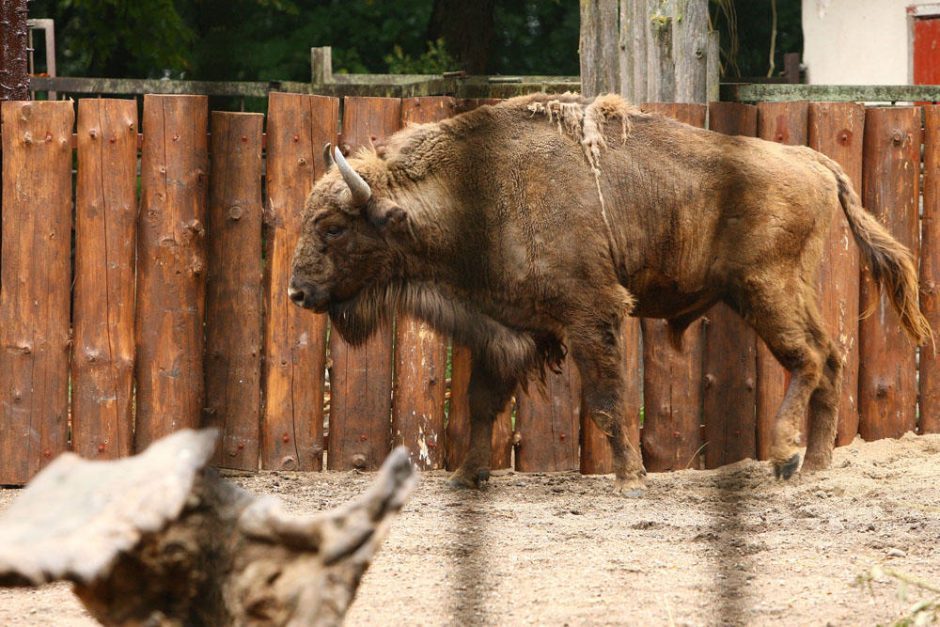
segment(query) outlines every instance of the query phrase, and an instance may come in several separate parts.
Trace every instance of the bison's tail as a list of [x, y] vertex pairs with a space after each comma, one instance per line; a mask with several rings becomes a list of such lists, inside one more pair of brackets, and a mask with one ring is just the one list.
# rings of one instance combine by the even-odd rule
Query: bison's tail
[[933, 340], [933, 332], [927, 320], [920, 311], [918, 278], [913, 256], [910, 250], [898, 241], [870, 214], [864, 209], [848, 177], [839, 165], [825, 157], [823, 161], [835, 174], [838, 184], [840, 202], [857, 243], [876, 283], [882, 288], [900, 317], [904, 329], [917, 344], [922, 345]]

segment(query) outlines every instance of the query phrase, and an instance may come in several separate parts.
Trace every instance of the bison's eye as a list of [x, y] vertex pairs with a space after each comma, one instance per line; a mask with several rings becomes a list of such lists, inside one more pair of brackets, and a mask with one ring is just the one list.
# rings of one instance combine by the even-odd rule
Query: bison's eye
[[331, 224], [325, 228], [324, 232], [327, 238], [335, 238], [341, 235], [345, 231], [345, 227], [341, 225], [337, 224]]

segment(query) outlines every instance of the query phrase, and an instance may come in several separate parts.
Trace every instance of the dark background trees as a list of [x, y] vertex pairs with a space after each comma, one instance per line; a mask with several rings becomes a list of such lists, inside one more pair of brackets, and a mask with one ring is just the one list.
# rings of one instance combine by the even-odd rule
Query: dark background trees
[[[463, 69], [470, 73], [576, 75], [578, 71], [579, 4], [574, 0], [199, 0], [32, 0], [29, 16], [55, 18], [60, 75], [123, 77], [182, 77], [207, 80], [310, 80], [309, 49], [314, 46], [332, 45], [335, 72], [430, 72]], [[722, 46], [727, 54], [724, 68], [728, 75], [758, 76], [767, 74], [771, 23], [771, 0], [712, 0], [712, 23], [722, 31]], [[781, 53], [801, 50], [800, 0], [778, 0], [777, 68], [782, 68]]]

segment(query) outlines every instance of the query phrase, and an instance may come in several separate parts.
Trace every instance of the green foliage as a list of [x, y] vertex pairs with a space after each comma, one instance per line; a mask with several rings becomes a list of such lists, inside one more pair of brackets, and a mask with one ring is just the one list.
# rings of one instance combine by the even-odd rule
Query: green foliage
[[[724, 77], [765, 77], [769, 68], [769, 55], [772, 25], [771, 0], [711, 0], [711, 16], [713, 27], [719, 30], [722, 53], [722, 69]], [[783, 72], [783, 54], [790, 52], [801, 52], [803, 47], [802, 24], [802, 8], [800, 0], [777, 0], [778, 23], [774, 65], [777, 73]]]
[[180, 72], [188, 68], [189, 48], [193, 38], [193, 31], [182, 18], [173, 0], [36, 0], [29, 5], [31, 17], [54, 17], [56, 21], [60, 73], [64, 75], [131, 76], [162, 77], [165, 70]]
[[439, 38], [437, 41], [427, 42], [427, 51], [415, 59], [410, 55], [405, 53], [399, 45], [395, 45], [391, 54], [385, 56], [384, 60], [388, 66], [388, 71], [393, 74], [442, 74], [446, 72], [456, 70], [459, 66], [456, 60], [447, 52], [443, 38]]

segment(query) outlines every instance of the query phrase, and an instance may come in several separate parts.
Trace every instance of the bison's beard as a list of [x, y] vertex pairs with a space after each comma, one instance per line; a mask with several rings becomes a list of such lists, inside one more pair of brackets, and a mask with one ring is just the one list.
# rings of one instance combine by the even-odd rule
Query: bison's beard
[[329, 312], [333, 328], [348, 343], [354, 346], [362, 345], [384, 324], [389, 323], [394, 312], [406, 313], [425, 321], [439, 332], [453, 336], [456, 342], [469, 346], [475, 354], [482, 355], [495, 375], [506, 380], [516, 380], [525, 385], [528, 374], [535, 374], [543, 384], [546, 368], [557, 371], [565, 357], [566, 350], [562, 339], [549, 334], [518, 331], [503, 325], [459, 299], [441, 292], [439, 286], [393, 282], [368, 286], [348, 300], [330, 304]]
[[348, 343], [354, 346], [362, 345], [377, 331], [379, 327], [388, 322], [395, 308], [394, 287], [373, 285], [365, 288], [348, 300], [335, 303], [331, 303], [328, 310], [333, 329]]

